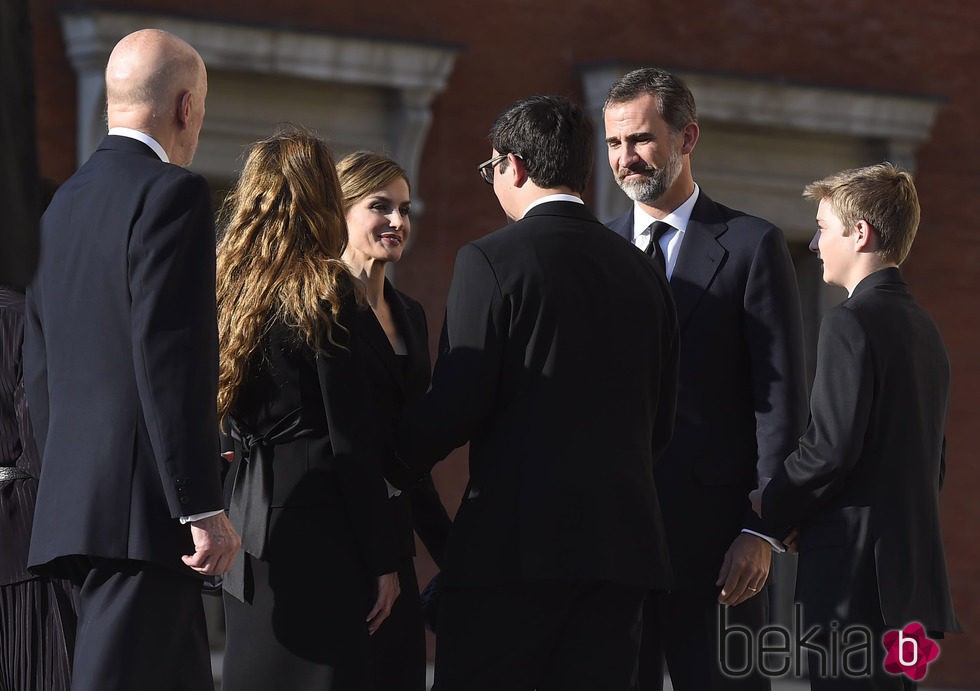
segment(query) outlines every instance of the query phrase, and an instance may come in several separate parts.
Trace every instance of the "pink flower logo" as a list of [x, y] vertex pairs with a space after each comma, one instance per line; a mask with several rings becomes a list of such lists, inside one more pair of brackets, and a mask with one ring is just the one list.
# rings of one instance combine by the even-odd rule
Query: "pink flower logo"
[[884, 667], [887, 672], [894, 675], [904, 674], [914, 681], [919, 681], [925, 677], [928, 665], [939, 656], [940, 649], [938, 644], [928, 637], [922, 625], [917, 622], [908, 623], [902, 630], [892, 630], [885, 633], [882, 640], [887, 653], [884, 663]]

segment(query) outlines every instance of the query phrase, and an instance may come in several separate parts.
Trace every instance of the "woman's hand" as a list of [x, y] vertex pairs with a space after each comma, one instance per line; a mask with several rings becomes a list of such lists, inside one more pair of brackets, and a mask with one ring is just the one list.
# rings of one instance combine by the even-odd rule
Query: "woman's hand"
[[393, 605], [400, 593], [400, 586], [397, 572], [392, 572], [377, 577], [377, 598], [374, 606], [367, 618], [369, 634], [373, 635], [390, 614]]

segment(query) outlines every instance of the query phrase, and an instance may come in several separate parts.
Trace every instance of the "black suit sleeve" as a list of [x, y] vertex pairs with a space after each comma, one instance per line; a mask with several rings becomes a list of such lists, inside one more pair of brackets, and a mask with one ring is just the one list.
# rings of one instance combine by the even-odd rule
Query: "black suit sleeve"
[[794, 448], [805, 424], [806, 406], [802, 321], [797, 283], [791, 259], [781, 234], [774, 227], [761, 241], [749, 271], [744, 301], [746, 339], [751, 362], [759, 460], [757, 465], [761, 477], [770, 477], [780, 465], [788, 452]]
[[773, 535], [784, 536], [834, 495], [848, 479], [848, 475], [860, 456], [871, 413], [874, 379], [869, 346], [866, 334], [857, 318], [850, 310], [839, 308], [826, 313], [819, 334], [816, 375], [811, 400], [811, 419], [797, 450], [786, 459], [764, 491], [762, 502], [762, 518]]
[[[366, 566], [374, 576], [397, 571], [395, 522], [382, 472], [381, 459], [383, 450], [381, 429], [374, 423], [368, 382], [356, 353], [335, 348], [330, 355], [318, 354], [316, 363], [318, 377], [326, 415], [336, 470], [347, 512]], [[358, 339], [346, 339], [348, 348], [355, 349]], [[339, 338], [339, 328], [334, 328], [334, 337]], [[353, 324], [353, 318], [343, 322]]]
[[447, 303], [446, 316], [431, 391], [422, 399], [411, 407], [398, 429], [397, 448], [400, 457], [414, 467], [426, 469], [469, 440], [489, 414], [499, 382], [506, 331], [505, 303], [492, 266], [483, 252], [475, 244], [467, 244], [458, 251]]
[[438, 566], [442, 567], [452, 523], [435, 487], [431, 476], [426, 475], [418, 486], [412, 489], [409, 494], [415, 531]]
[[[777, 228], [773, 227], [761, 238], [749, 271], [744, 295], [745, 335], [751, 370], [752, 393], [756, 423], [757, 465], [757, 479], [771, 478], [791, 451], [796, 447], [806, 419], [806, 393], [802, 318], [795, 274], [785, 241]], [[749, 510], [746, 515], [745, 527], [762, 532], [757, 516]]]
[[206, 181], [198, 175], [171, 175], [155, 185], [132, 229], [129, 250], [132, 349], [137, 390], [171, 515], [175, 518], [222, 508], [222, 500], [218, 473], [216, 432], [217, 338], [215, 297], [215, 250], [209, 191]]

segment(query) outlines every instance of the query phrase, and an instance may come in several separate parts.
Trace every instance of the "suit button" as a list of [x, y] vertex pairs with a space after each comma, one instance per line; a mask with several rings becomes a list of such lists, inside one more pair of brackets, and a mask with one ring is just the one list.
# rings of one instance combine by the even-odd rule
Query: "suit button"
[[183, 505], [189, 504], [190, 500], [186, 495], [181, 495], [180, 497], [179, 495], [179, 502]]

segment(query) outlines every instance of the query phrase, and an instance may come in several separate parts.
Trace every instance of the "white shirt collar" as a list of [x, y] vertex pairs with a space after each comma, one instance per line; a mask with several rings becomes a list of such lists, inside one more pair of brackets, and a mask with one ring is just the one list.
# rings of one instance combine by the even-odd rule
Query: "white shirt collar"
[[[663, 234], [659, 241], [660, 247], [664, 254], [666, 274], [670, 280], [677, 261], [691, 215], [699, 194], [699, 187], [695, 184], [694, 190], [687, 200], [661, 220], [669, 224], [673, 229]], [[634, 216], [633, 243], [645, 251], [652, 239], [646, 229], [657, 220], [644, 211], [638, 204], [634, 202]]]
[[114, 127], [108, 130], [109, 135], [126, 137], [137, 140], [145, 144], [151, 148], [163, 162], [167, 163], [171, 162], [165, 150], [157, 141], [147, 134], [141, 131], [124, 127]]
[[652, 223], [657, 220], [665, 222], [682, 233], [685, 231], [699, 195], [699, 186], [695, 183], [694, 191], [681, 205], [661, 219], [656, 219], [642, 209], [639, 203], [634, 202], [634, 215], [633, 238], [637, 237]]
[[584, 201], [579, 197], [571, 194], [557, 193], [543, 196], [535, 200], [527, 207], [522, 215], [522, 218], [534, 207], [544, 203], [555, 201], [563, 201], [584, 204]]

